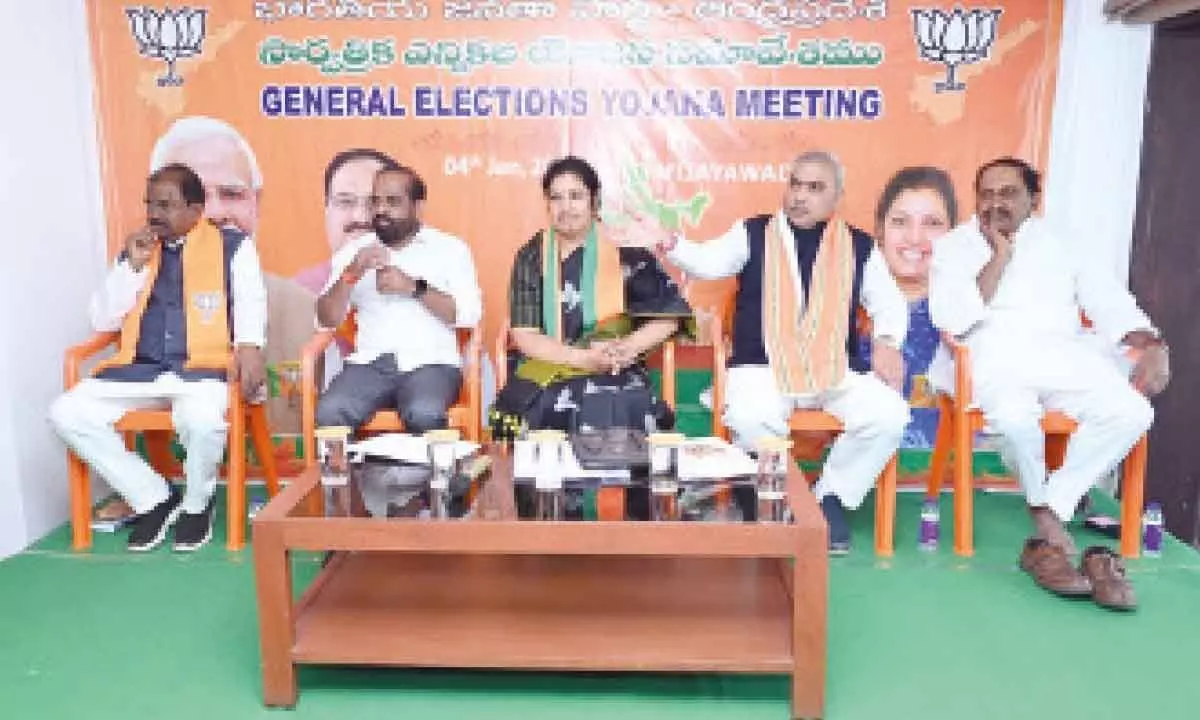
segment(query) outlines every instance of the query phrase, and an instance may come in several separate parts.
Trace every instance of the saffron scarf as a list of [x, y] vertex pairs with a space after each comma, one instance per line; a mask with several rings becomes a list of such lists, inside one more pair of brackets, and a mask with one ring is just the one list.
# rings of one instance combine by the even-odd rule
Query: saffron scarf
[[[224, 240], [218, 228], [206, 221], [201, 221], [187, 234], [182, 251], [183, 280], [188, 356], [186, 369], [226, 370], [230, 360], [230, 339], [225, 282]], [[142, 318], [148, 303], [161, 263], [162, 246], [155, 247], [147, 265], [148, 277], [132, 309], [126, 316], [122, 326], [117, 354], [96, 369], [129, 364], [133, 362], [140, 334]]]
[[776, 214], [766, 227], [762, 296], [764, 345], [780, 392], [785, 395], [813, 394], [829, 390], [839, 385], [848, 370], [847, 339], [849, 328], [849, 307], [853, 289], [854, 265], [853, 241], [848, 226], [839, 218], [831, 218], [825, 228], [812, 269], [806, 302], [793, 240], [786, 221]]

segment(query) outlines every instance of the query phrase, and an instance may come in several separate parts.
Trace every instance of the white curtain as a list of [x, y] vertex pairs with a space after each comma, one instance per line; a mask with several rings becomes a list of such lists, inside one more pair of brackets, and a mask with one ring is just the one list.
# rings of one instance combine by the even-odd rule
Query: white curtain
[[1074, 243], [1082, 257], [1127, 284], [1140, 161], [1145, 91], [1153, 28], [1147, 25], [1132, 26], [1105, 19], [1101, 4], [1092, 0], [1066, 0], [1044, 201], [1044, 212], [1048, 221]]

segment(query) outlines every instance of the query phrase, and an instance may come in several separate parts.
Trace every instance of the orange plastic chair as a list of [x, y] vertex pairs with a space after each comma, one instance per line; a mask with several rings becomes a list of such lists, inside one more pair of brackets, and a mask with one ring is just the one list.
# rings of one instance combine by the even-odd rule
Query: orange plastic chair
[[[731, 349], [731, 340], [728, 334], [731, 330], [732, 301], [725, 305], [724, 311], [715, 315], [711, 332], [713, 351], [712, 431], [714, 436], [730, 441], [731, 437], [729, 430], [724, 425], [722, 415], [726, 394], [727, 362]], [[898, 456], [894, 453], [878, 477], [875, 496], [875, 552], [878, 557], [891, 557], [894, 553], [894, 537], [898, 467]], [[790, 435], [799, 433], [823, 435], [831, 439], [844, 430], [842, 423], [834, 416], [821, 410], [809, 409], [797, 409], [792, 412], [788, 423]], [[860, 307], [860, 323], [866, 317]]]
[[[232, 551], [242, 550], [245, 544], [247, 516], [246, 497], [247, 465], [245, 435], [248, 428], [271, 498], [279, 491], [279, 484], [271, 435], [264, 406], [245, 404], [238, 383], [232, 381], [229, 386], [227, 481], [227, 548]], [[166, 477], [173, 463], [168, 444], [174, 431], [170, 410], [135, 410], [126, 413], [116, 424], [116, 430], [125, 433], [127, 446], [132, 448], [135, 435], [141, 433], [145, 436], [150, 463]], [[87, 465], [68, 449], [67, 465], [70, 494], [72, 545], [73, 550], [85, 550], [92, 546], [90, 477]], [[84, 343], [68, 348], [64, 361], [64, 389], [69, 390], [79, 383], [85, 361], [119, 342], [119, 332], [98, 333]]]
[[[336, 337], [353, 347], [357, 331], [354, 313], [350, 312], [337, 330], [319, 330], [303, 348], [301, 360], [302, 426], [304, 437], [304, 455], [306, 468], [314, 466], [317, 460], [315, 451], [316, 407], [319, 394], [317, 372], [324, 351]], [[457, 329], [458, 340], [463, 359], [463, 381], [458, 401], [448, 409], [448, 426], [460, 429], [464, 439], [477, 442], [480, 436], [481, 410], [480, 348], [476, 336], [476, 329]], [[397, 410], [381, 410], [360, 427], [357, 434], [361, 437], [388, 432], [404, 432], [404, 424]]]
[[[943, 393], [938, 396], [939, 420], [927, 489], [927, 497], [936, 498], [940, 493], [949, 460], [953, 456], [952, 478], [954, 513], [954, 551], [961, 556], [973, 556], [973, 500], [974, 480], [972, 469], [974, 438], [985, 426], [984, 414], [972, 402], [972, 385], [968, 348], [943, 333], [943, 340], [951, 348], [955, 365], [955, 392], [953, 398]], [[1143, 435], [1128, 454], [1123, 465], [1120, 529], [1120, 551], [1123, 557], [1134, 558], [1140, 554], [1140, 528], [1148, 450], [1148, 436]], [[1049, 411], [1043, 414], [1041, 424], [1046, 436], [1046, 452], [1047, 468], [1052, 471], [1062, 465], [1070, 435], [1076, 430], [1077, 422], [1059, 411]], [[1091, 325], [1084, 317], [1084, 327]]]
[[[670, 338], [660, 346], [661, 360], [662, 399], [673, 411], [676, 407], [677, 387], [675, 350], [677, 340]], [[603, 487], [598, 490], [596, 501], [598, 519], [604, 521], [623, 521], [625, 514], [625, 493], [622, 487]], [[496, 388], [502, 388], [506, 384], [508, 375], [508, 354], [514, 347], [511, 341], [511, 322], [506, 318], [496, 339], [493, 357], [495, 366]]]

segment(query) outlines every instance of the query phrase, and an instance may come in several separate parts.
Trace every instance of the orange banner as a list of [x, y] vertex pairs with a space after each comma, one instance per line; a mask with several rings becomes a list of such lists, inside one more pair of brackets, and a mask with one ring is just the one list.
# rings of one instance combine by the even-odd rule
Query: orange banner
[[[208, 215], [253, 232], [268, 280], [271, 306], [270, 358], [283, 396], [300, 347], [312, 330], [314, 298], [325, 278], [330, 256], [362, 220], [374, 159], [363, 154], [331, 168], [340, 151], [372, 148], [420, 171], [430, 187], [425, 222], [463, 237], [473, 248], [484, 294], [487, 333], [494, 333], [507, 309], [506, 288], [513, 253], [546, 219], [539, 174], [549, 160], [568, 152], [584, 156], [602, 172], [606, 218], [615, 223], [629, 207], [650, 211], [698, 240], [719, 234], [741, 217], [777, 209], [790, 159], [805, 149], [831, 149], [846, 166], [844, 215], [874, 233], [876, 206], [887, 178], [907, 164], [947, 169], [959, 193], [960, 217], [969, 214], [974, 169], [983, 161], [1011, 153], [1045, 167], [1060, 31], [1060, 2], [1008, 0], [971, 4], [869, 0], [489, 1], [368, 0], [261, 2], [234, 0], [139, 6], [95, 0], [89, 4], [111, 252], [142, 222], [143, 179], [157, 162], [184, 161], [197, 169], [209, 190]], [[688, 297], [704, 320], [726, 286], [688, 282]], [[921, 273], [920, 251], [895, 250], [894, 273]], [[278, 430], [296, 430], [279, 404], [271, 414]]]

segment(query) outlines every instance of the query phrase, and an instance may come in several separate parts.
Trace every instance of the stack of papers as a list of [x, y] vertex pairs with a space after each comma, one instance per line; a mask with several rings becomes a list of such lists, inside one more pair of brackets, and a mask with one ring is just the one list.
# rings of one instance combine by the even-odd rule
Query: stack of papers
[[[358, 456], [356, 460], [366, 455], [414, 464], [429, 465], [428, 444], [425, 437], [402, 433], [387, 433], [370, 437], [361, 441], [347, 444], [347, 452], [351, 457]], [[479, 444], [461, 440], [455, 443], [455, 459], [461, 459], [471, 456], [479, 450]]]
[[[757, 473], [757, 463], [743, 450], [719, 438], [696, 438], [685, 441], [679, 460], [679, 477], [681, 481], [702, 481], [752, 475]], [[569, 443], [564, 443], [561, 476], [568, 478], [629, 478], [629, 470], [587, 470], [581, 467]], [[530, 441], [515, 441], [514, 446], [514, 476], [518, 478], [534, 478], [537, 474], [536, 442]]]
[[679, 457], [679, 476], [681, 480], [709, 480], [751, 475], [755, 475], [758, 470], [757, 462], [740, 448], [716, 437], [690, 439], [685, 442]]

